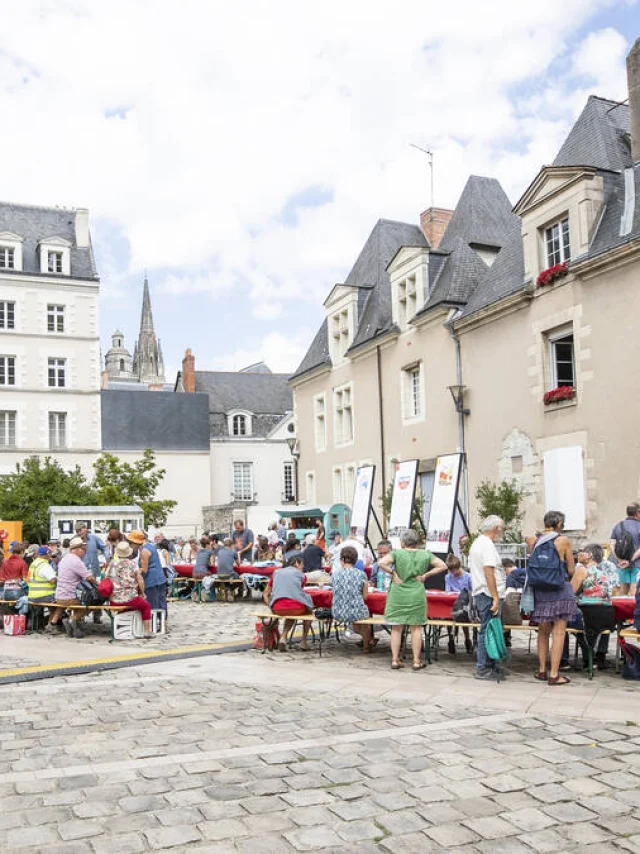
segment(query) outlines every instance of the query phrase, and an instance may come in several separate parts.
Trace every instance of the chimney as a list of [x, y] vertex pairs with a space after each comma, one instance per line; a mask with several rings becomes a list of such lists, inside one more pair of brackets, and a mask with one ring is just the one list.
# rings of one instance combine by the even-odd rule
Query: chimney
[[101, 381], [100, 385], [101, 389], [108, 389], [109, 379], [109, 374], [107, 370], [103, 370], [101, 373]]
[[431, 247], [436, 250], [440, 243], [453, 214], [452, 210], [435, 207], [430, 207], [420, 214], [420, 226]]
[[635, 164], [640, 162], [640, 38], [638, 38], [627, 57], [627, 71], [630, 118], [632, 162]]
[[195, 379], [195, 359], [190, 348], [186, 350], [185, 355], [182, 361], [182, 383], [184, 392], [191, 393], [195, 393], [195, 388], [196, 384]]
[[76, 246], [80, 248], [87, 248], [89, 245], [89, 211], [85, 208], [78, 208], [75, 212], [75, 226]]

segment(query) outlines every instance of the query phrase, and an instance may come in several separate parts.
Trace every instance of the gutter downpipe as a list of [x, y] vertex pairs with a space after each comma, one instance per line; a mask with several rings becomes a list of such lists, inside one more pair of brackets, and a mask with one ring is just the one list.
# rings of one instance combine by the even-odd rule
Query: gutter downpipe
[[[463, 455], [463, 494], [462, 507], [468, 525], [469, 521], [469, 488], [468, 465], [466, 453], [464, 413], [464, 405], [458, 408], [458, 433], [459, 449]], [[455, 345], [456, 359], [456, 372], [457, 384], [463, 386], [461, 343], [453, 325], [460, 313], [459, 309], [448, 322], [447, 320], [444, 324], [450, 333]]]
[[376, 345], [376, 351], [378, 390], [379, 425], [380, 437], [381, 473], [382, 494], [385, 495], [387, 487], [386, 482], [386, 464], [385, 460], [386, 456], [383, 409], [383, 395], [381, 377], [381, 356], [380, 345]]

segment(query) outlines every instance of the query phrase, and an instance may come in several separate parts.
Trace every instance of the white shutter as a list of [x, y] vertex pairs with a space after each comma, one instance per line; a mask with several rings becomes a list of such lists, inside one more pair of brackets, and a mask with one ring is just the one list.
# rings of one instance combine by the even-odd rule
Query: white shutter
[[570, 447], [555, 449], [544, 453], [545, 504], [546, 510], [557, 510], [562, 512], [566, 515], [565, 530], [583, 530], [586, 526], [585, 488], [584, 477], [583, 448], [579, 445]]

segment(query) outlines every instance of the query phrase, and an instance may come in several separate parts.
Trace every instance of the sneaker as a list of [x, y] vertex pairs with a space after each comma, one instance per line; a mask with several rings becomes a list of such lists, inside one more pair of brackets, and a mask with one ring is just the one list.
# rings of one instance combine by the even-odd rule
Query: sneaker
[[56, 624], [52, 623], [47, 623], [44, 629], [44, 633], [49, 634], [55, 634], [59, 631], [60, 627], [59, 623]]
[[85, 633], [76, 625], [73, 632], [73, 637], [77, 639], [80, 639], [85, 637]]
[[96, 624], [101, 624], [102, 622], [102, 612], [100, 611], [97, 611], [93, 612], [93, 623]]
[[62, 623], [64, 629], [69, 637], [73, 637], [74, 633], [74, 625], [73, 621], [68, 618], [63, 618]]
[[472, 653], [473, 655], [473, 644], [470, 638], [465, 640], [465, 645], [466, 653], [471, 655]]
[[448, 643], [448, 650], [449, 654], [455, 655], [456, 651], [456, 649], [455, 642], [453, 637], [450, 637]]
[[487, 681], [496, 681], [498, 675], [491, 669], [484, 670], [477, 670], [474, 676], [475, 679]]

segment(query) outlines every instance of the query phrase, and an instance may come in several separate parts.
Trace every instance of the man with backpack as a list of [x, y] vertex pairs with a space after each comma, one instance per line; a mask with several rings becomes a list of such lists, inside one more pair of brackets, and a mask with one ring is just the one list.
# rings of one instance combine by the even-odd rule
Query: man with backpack
[[611, 534], [611, 554], [617, 565], [622, 595], [629, 595], [633, 596], [636, 594], [637, 580], [640, 573], [640, 555], [636, 558], [636, 553], [640, 547], [640, 503], [632, 502], [626, 508], [627, 517], [615, 525]]

